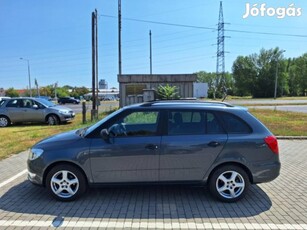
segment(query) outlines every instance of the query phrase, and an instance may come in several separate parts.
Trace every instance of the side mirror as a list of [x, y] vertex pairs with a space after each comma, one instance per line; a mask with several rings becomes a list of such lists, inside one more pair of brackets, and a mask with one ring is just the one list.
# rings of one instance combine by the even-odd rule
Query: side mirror
[[33, 105], [32, 108], [34, 109], [38, 109], [39, 108], [38, 105]]
[[100, 133], [101, 138], [107, 142], [109, 143], [110, 141], [109, 140], [110, 138], [109, 133], [107, 129], [102, 129]]

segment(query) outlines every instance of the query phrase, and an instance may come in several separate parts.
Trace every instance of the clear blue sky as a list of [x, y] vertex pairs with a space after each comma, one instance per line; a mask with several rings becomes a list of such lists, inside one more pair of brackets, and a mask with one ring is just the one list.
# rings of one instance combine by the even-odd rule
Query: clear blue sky
[[[97, 8], [99, 16], [99, 79], [106, 79], [110, 87], [117, 86], [118, 61], [117, 7], [117, 0], [21, 0], [0, 0], [0, 87], [26, 88], [28, 84], [27, 63], [18, 58], [22, 57], [30, 60], [32, 84], [36, 78], [40, 86], [51, 84], [58, 82], [59, 86], [67, 85], [91, 87], [91, 13]], [[153, 73], [161, 74], [166, 73], [193, 73], [201, 70], [208, 71], [216, 71], [216, 43], [217, 31], [213, 29], [186, 27], [179, 25], [186, 25], [200, 27], [216, 28], [218, 22], [219, 0], [122, 0], [122, 74], [134, 74], [149, 73], [149, 30], [152, 30], [153, 64]], [[259, 52], [261, 48], [269, 49], [277, 46], [286, 50], [284, 57], [298, 57], [307, 51], [307, 0], [268, 0], [264, 1], [234, 0], [223, 0], [225, 24], [225, 36], [231, 36], [225, 40], [225, 51], [230, 52], [225, 54], [225, 66], [227, 71], [231, 71], [232, 64], [238, 55], [247, 55]], [[287, 7], [293, 2], [295, 8], [302, 8], [302, 15], [280, 19], [276, 17], [262, 16], [244, 18], [246, 3], [257, 4], [266, 3], [266, 7]], [[173, 24], [179, 24], [175, 26], [141, 22], [127, 19], [135, 19]], [[239, 31], [251, 31], [256, 33], [237, 32]], [[273, 33], [274, 35], [260, 33]], [[286, 36], [280, 34], [295, 35]]]

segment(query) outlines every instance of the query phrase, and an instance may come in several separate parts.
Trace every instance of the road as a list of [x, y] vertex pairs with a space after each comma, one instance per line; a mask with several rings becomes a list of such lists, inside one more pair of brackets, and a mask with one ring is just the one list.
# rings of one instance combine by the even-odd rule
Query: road
[[236, 203], [222, 203], [212, 199], [206, 188], [189, 186], [128, 186], [90, 189], [80, 200], [73, 202], [59, 202], [52, 199], [43, 188], [32, 185], [27, 179], [26, 163], [27, 153], [25, 152], [11, 157], [0, 162], [0, 229], [54, 229], [58, 227], [68, 229], [158, 229], [232, 229], [303, 229], [307, 229], [307, 182], [306, 178], [307, 172], [307, 140], [279, 140], [282, 167], [280, 176], [272, 182], [252, 186], [246, 198]]
[[[109, 111], [115, 108], [118, 108], [119, 106], [119, 102], [117, 101], [101, 101], [101, 103], [99, 107], [99, 111]], [[70, 108], [76, 113], [82, 113], [82, 104], [76, 104], [78, 105], [72, 104], [66, 104], [63, 106]], [[92, 107], [91, 103], [87, 103], [86, 106], [87, 113], [88, 112], [90, 112], [92, 108]]]

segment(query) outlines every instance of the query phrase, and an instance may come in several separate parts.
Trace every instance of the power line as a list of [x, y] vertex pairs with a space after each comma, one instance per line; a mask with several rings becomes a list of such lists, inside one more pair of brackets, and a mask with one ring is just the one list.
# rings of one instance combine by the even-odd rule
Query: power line
[[[134, 21], [138, 22], [154, 24], [171, 26], [188, 28], [201, 29], [212, 30], [212, 32], [216, 31], [216, 28], [210, 27], [197, 26], [181, 24], [171, 23], [162, 22], [146, 20], [141, 19], [129, 18], [122, 18], [122, 19], [130, 21]], [[303, 38], [307, 38], [307, 35], [296, 34], [278, 33], [265, 32], [255, 31], [240, 30], [230, 29], [225, 29], [225, 31], [232, 32], [240, 33], [257, 34], [267, 35], [282, 36], [298, 37]], [[101, 14], [100, 16], [104, 17], [113, 18], [117, 18], [116, 16]]]

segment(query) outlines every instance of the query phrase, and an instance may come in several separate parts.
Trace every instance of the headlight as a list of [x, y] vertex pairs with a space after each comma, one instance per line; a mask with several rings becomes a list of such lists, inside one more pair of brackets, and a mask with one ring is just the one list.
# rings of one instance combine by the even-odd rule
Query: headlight
[[60, 110], [59, 113], [64, 114], [69, 114], [69, 111], [67, 110]]
[[41, 149], [30, 149], [29, 155], [28, 159], [29, 157], [29, 160], [34, 160], [41, 156], [44, 151]]

